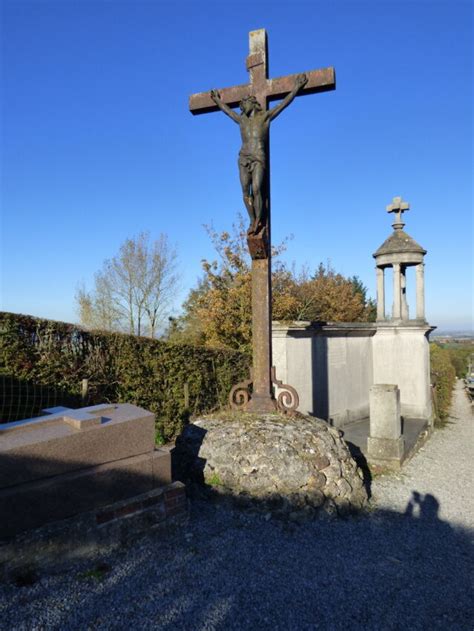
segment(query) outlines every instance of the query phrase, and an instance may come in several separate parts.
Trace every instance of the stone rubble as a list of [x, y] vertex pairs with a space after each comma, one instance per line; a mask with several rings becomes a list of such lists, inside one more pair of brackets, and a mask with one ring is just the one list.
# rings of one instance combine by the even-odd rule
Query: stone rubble
[[186, 427], [176, 443], [175, 459], [182, 464], [181, 474], [183, 481], [192, 482], [195, 488], [203, 483], [217, 493], [231, 497], [243, 504], [252, 504], [276, 515], [285, 515], [296, 521], [312, 518], [318, 514], [345, 514], [364, 507], [368, 499], [362, 475], [339, 432], [320, 419], [300, 415], [293, 417], [276, 414], [239, 414], [199, 417]]

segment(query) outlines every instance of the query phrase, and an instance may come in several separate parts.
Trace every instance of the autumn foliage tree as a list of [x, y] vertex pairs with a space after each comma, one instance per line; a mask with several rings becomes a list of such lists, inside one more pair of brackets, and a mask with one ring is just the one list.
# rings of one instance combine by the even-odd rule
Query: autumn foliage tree
[[[242, 218], [238, 225], [233, 227], [232, 233], [226, 232], [219, 234], [207, 227], [208, 232], [219, 258], [212, 261], [202, 260], [204, 275], [196, 288], [191, 291], [185, 304], [183, 317], [171, 321], [168, 336], [175, 341], [186, 340], [212, 347], [229, 348], [249, 352], [251, 345], [251, 262], [247, 251], [245, 226]], [[281, 321], [307, 320], [312, 321], [366, 321], [375, 319], [374, 303], [366, 297], [366, 289], [357, 277], [347, 278], [335, 272], [329, 264], [320, 264], [312, 274], [307, 268], [297, 272], [278, 259], [278, 255], [286, 248], [284, 243], [273, 250], [272, 295], [273, 319]]]

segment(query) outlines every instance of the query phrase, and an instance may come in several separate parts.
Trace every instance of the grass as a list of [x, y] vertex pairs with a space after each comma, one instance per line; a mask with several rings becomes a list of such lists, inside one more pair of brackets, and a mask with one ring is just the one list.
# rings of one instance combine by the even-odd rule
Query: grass
[[157, 446], [161, 446], [165, 444], [165, 440], [163, 434], [160, 429], [155, 427], [155, 445]]
[[218, 474], [214, 472], [211, 477], [207, 480], [208, 484], [212, 486], [222, 486], [223, 483], [222, 482]]
[[111, 570], [111, 568], [108, 564], [104, 563], [100, 563], [91, 569], [86, 571], [79, 574], [79, 578], [84, 579], [92, 579], [99, 582], [102, 581]]

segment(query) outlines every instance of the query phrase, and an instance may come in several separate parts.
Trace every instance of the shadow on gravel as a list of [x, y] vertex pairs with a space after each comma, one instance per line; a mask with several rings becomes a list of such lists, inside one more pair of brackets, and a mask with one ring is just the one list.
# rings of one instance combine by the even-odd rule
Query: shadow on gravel
[[[241, 510], [221, 501], [193, 500], [192, 518], [185, 532], [165, 537], [156, 533], [107, 560], [112, 569], [99, 581], [80, 579], [78, 571], [49, 578], [41, 587], [6, 587], [0, 594], [0, 615], [6, 628], [42, 628], [42, 612], [48, 611], [48, 628], [61, 629], [106, 628], [247, 630], [366, 629], [472, 629], [474, 619], [470, 591], [470, 578], [472, 558], [472, 532], [454, 527], [439, 518], [439, 502], [434, 496], [413, 491], [404, 513], [378, 510], [343, 519], [314, 520], [301, 525], [269, 518], [262, 513]], [[63, 607], [67, 601], [75, 602], [74, 607]]]

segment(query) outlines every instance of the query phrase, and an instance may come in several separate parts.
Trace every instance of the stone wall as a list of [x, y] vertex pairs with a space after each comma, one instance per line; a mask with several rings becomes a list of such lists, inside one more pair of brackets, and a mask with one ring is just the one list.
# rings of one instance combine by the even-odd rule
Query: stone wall
[[272, 339], [273, 347], [273, 359], [278, 379], [296, 388], [300, 399], [299, 411], [330, 421], [336, 428], [369, 417], [369, 389], [373, 384], [386, 383], [398, 385], [401, 393], [401, 412], [403, 416], [430, 419], [431, 410], [428, 336], [433, 327], [410, 324], [394, 326], [389, 323], [345, 323], [323, 324], [302, 322], [285, 325], [274, 322]]

